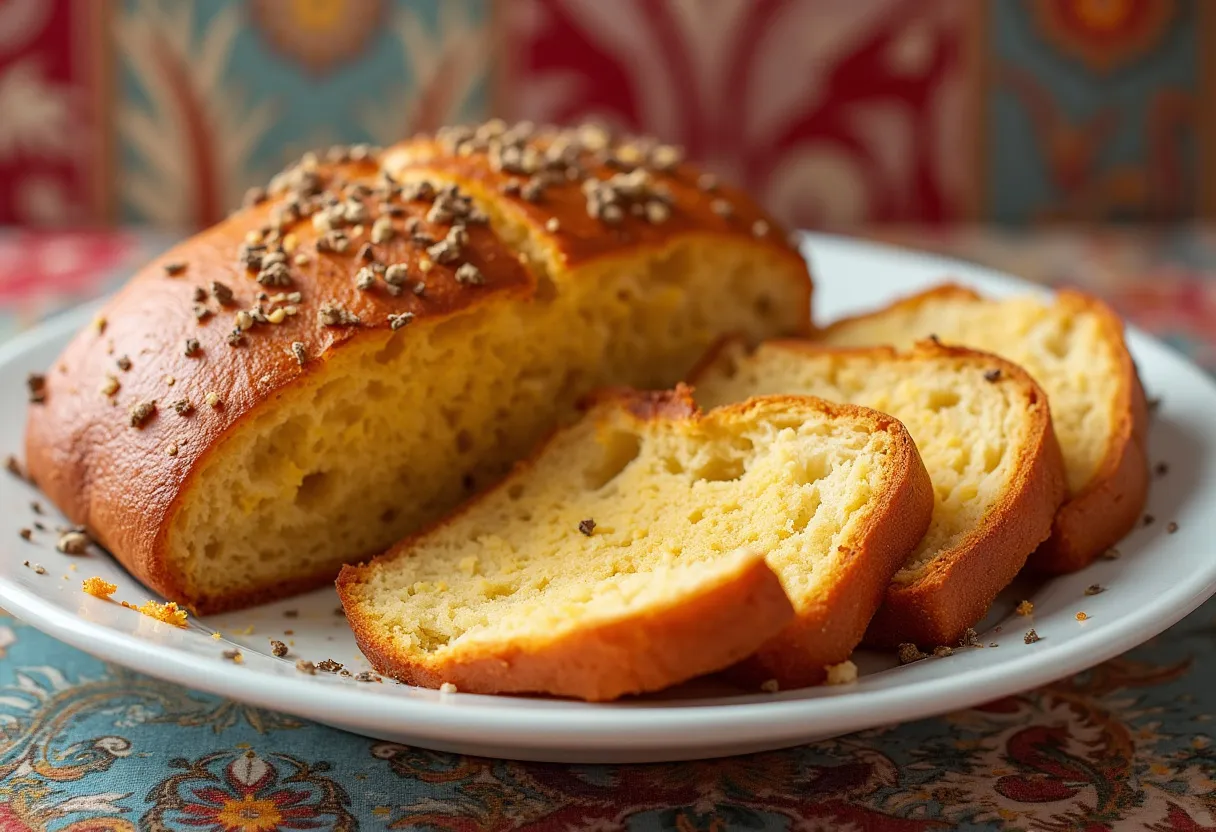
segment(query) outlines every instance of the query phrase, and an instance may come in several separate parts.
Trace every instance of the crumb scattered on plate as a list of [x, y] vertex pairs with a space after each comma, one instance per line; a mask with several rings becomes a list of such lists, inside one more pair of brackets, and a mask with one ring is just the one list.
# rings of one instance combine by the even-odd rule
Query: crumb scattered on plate
[[162, 603], [150, 600], [142, 605], [136, 606], [125, 601], [121, 602], [122, 606], [135, 610], [144, 615], [159, 621], [183, 628], [187, 626], [188, 613], [179, 607], [176, 602], [171, 601]]
[[1021, 616], [1028, 616], [1033, 614], [1034, 606], [1032, 602], [1028, 600], [1023, 600], [1016, 607], [1016, 613]]
[[99, 598], [108, 600], [113, 593], [117, 590], [117, 585], [96, 576], [85, 579], [82, 583], [82, 590], [86, 593]]
[[831, 685], [839, 685], [855, 683], [858, 679], [858, 668], [850, 659], [846, 661], [826, 667], [827, 675], [826, 680], [826, 684]]

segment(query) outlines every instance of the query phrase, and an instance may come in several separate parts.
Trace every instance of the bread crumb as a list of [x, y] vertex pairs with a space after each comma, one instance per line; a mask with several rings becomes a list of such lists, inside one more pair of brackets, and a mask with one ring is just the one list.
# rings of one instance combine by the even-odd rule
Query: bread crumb
[[855, 683], [858, 679], [858, 668], [850, 659], [846, 661], [826, 667], [827, 675], [826, 680], [826, 684], [831, 685], [839, 685]]
[[224, 659], [232, 661], [235, 664], [243, 664], [243, 656], [240, 650], [236, 649], [230, 649], [223, 651], [222, 656]]
[[946, 657], [953, 655], [954, 649], [948, 646], [939, 646], [933, 649], [932, 655], [939, 658]]
[[1082, 611], [1076, 613], [1075, 617], [1077, 621], [1084, 621], [1088, 619], [1088, 615]]
[[355, 675], [355, 681], [360, 682], [382, 682], [382, 678], [378, 675], [369, 671], [364, 671]]
[[288, 649], [286, 644], [280, 640], [271, 639], [270, 642], [272, 654], [276, 657], [281, 657], [286, 656]]
[[457, 692], [457, 686], [454, 684], [449, 682], [445, 682], [440, 686], [439, 690], [441, 694], [452, 694]]
[[901, 665], [909, 664], [927, 658], [927, 654], [923, 653], [915, 644], [909, 643], [902, 643], [898, 645], [897, 654]]
[[984, 645], [979, 641], [977, 632], [972, 628], [967, 628], [958, 646], [961, 648], [970, 647], [983, 647]]
[[779, 682], [775, 679], [768, 679], [760, 685], [760, 691], [767, 693], [777, 693], [779, 690]]
[[222, 634], [217, 631], [211, 633], [211, 638], [215, 640], [219, 640], [222, 638]]
[[1034, 611], [1034, 604], [1028, 600], [1023, 600], [1016, 607], [1016, 613], [1021, 616], [1028, 616], [1032, 615]]
[[1084, 591], [1084, 596], [1091, 596], [1099, 594], [1105, 591], [1101, 585], [1097, 584], [1091, 584]]
[[301, 659], [296, 662], [295, 666], [297, 671], [310, 675], [315, 675], [317, 670], [316, 665], [310, 661]]
[[87, 553], [88, 548], [90, 541], [89, 537], [83, 533], [78, 531], [69, 531], [62, 535], [58, 540], [55, 548], [62, 553], [74, 555], [82, 555]]
[[1037, 633], [1034, 629], [1030, 629], [1024, 636], [1024, 643], [1028, 645], [1041, 640]]
[[99, 577], [95, 576], [85, 579], [82, 583], [82, 590], [86, 593], [99, 598], [108, 600], [113, 593], [117, 590], [117, 585], [107, 581]]
[[1121, 556], [1121, 552], [1117, 548], [1111, 547], [1102, 554], [1102, 558], [1106, 560], [1113, 560], [1117, 559]]
[[156, 620], [182, 628], [186, 628], [188, 615], [184, 609], [180, 609], [177, 603], [172, 601], [161, 603], [151, 600], [137, 608], [140, 613]]
[[1178, 525], [1175, 521], [1170, 521], [1167, 525], [1166, 529], [1168, 534], [1175, 534], [1178, 530]]

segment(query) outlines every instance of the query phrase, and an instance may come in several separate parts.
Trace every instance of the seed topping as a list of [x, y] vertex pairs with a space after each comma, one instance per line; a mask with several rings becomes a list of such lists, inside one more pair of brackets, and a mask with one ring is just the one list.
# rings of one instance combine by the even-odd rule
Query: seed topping
[[74, 555], [82, 555], [87, 553], [90, 538], [82, 532], [73, 530], [65, 533], [61, 535], [56, 543], [56, 549], [62, 553]]
[[131, 407], [129, 413], [129, 422], [131, 427], [142, 428], [146, 422], [154, 416], [157, 410], [156, 400], [148, 400], [139, 402]]
[[578, 530], [584, 535], [589, 537], [593, 534], [596, 524], [594, 520], [588, 517], [587, 519], [581, 520], [578, 525]]

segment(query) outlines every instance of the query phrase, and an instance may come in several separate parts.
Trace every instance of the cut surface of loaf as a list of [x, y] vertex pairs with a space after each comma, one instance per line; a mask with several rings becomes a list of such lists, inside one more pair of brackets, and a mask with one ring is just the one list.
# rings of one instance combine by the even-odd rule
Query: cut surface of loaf
[[713, 350], [690, 379], [698, 405], [709, 408], [764, 395], [807, 395], [874, 408], [900, 419], [914, 439], [934, 487], [933, 517], [927, 532], [895, 575], [867, 632], [866, 642], [889, 647], [907, 641], [925, 646], [954, 645], [986, 612], [998, 593], [1013, 579], [1033, 550], [1050, 534], [1053, 515], [1066, 494], [1063, 463], [1053, 432], [1047, 397], [1023, 369], [990, 354], [924, 342], [903, 353], [890, 348], [831, 349], [796, 340], [766, 342], [752, 352], [740, 340], [729, 340]]
[[[846, 661], [881, 599], [883, 588], [927, 525], [931, 507], [927, 475], [903, 426], [873, 411], [798, 397], [765, 398], [700, 414], [683, 390], [668, 394], [613, 393], [598, 401], [583, 420], [555, 435], [528, 463], [456, 514], [366, 565], [343, 569], [337, 588], [360, 647], [379, 671], [411, 683], [433, 687], [449, 681], [462, 690], [489, 692], [529, 691], [596, 699], [655, 689], [745, 660], [739, 671], [759, 682], [776, 678], [783, 687], [822, 681], [826, 666]], [[721, 587], [747, 571], [754, 553], [763, 556], [797, 613], [792, 621], [740, 590], [716, 592], [712, 605], [704, 586]]]
[[[240, 607], [332, 581], [340, 565], [381, 551], [500, 477], [573, 411], [578, 397], [605, 383], [665, 387], [677, 382], [714, 338], [738, 328], [755, 338], [808, 331], [810, 284], [804, 261], [754, 203], [730, 188], [704, 193], [674, 149], [651, 143], [638, 152], [629, 175], [605, 163], [604, 153], [631, 146], [595, 130], [539, 132], [497, 123], [410, 141], [380, 156], [366, 148], [336, 149], [324, 160], [306, 157], [229, 219], [176, 247], [137, 275], [48, 370], [41, 403], [31, 405], [25, 442], [30, 471], [49, 496], [153, 589], [202, 613]], [[498, 186], [470, 191], [473, 173]], [[408, 161], [413, 146], [426, 147], [426, 160]], [[710, 207], [715, 199], [730, 207], [729, 216]]]
[[1123, 337], [1121, 319], [1101, 301], [1074, 291], [1062, 290], [1050, 304], [1028, 297], [993, 300], [958, 286], [946, 285], [894, 303], [883, 310], [837, 322], [821, 333], [823, 343], [836, 346], [887, 344], [902, 348], [933, 334], [943, 342], [973, 347], [1001, 355], [1026, 369], [1048, 394], [1056, 436], [1063, 453], [1070, 495], [1056, 514], [1052, 536], [1029, 559], [1034, 568], [1051, 573], [1069, 572], [1086, 566], [1136, 525], [1146, 500], [1149, 477], [1147, 454], [1147, 408], [1143, 390]]

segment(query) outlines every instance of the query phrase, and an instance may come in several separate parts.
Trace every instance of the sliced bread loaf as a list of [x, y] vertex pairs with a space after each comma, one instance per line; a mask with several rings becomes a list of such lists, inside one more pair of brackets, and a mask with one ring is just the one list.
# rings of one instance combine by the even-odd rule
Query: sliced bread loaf
[[1146, 450], [1147, 405], [1137, 372], [1124, 341], [1122, 320], [1104, 303], [1076, 291], [1060, 291], [1052, 304], [1026, 297], [1001, 300], [986, 299], [963, 287], [946, 285], [900, 301], [877, 312], [837, 322], [821, 334], [823, 343], [836, 346], [889, 344], [901, 349], [933, 334], [942, 341], [998, 353], [1025, 368], [1046, 391], [1066, 467], [1070, 496], [1056, 514], [1052, 535], [1029, 559], [1032, 567], [1050, 573], [1070, 572], [1084, 567], [1134, 527], [1144, 507], [1149, 478]]
[[[932, 500], [927, 474], [904, 427], [887, 415], [798, 396], [763, 398], [700, 415], [686, 389], [664, 394], [615, 392], [602, 398], [579, 423], [557, 433], [529, 462], [462, 510], [365, 565], [342, 570], [338, 591], [359, 644], [378, 671], [429, 688], [447, 682], [473, 692], [539, 692], [598, 701], [658, 689], [754, 656], [743, 668], [753, 680], [777, 679], [782, 686], [819, 682], [828, 666], [847, 660], [880, 602], [885, 586], [928, 526]], [[765, 569], [747, 552], [767, 556]], [[797, 612], [791, 622], [786, 594]]]
[[887, 646], [909, 641], [925, 646], [952, 645], [985, 614], [998, 593], [1013, 579], [1033, 550], [1050, 535], [1053, 515], [1066, 494], [1064, 470], [1045, 395], [1023, 369], [989, 354], [924, 342], [903, 354], [890, 348], [832, 349], [797, 340], [767, 342], [750, 354], [742, 340], [729, 340], [711, 352], [693, 378], [697, 403], [708, 408], [767, 394], [809, 395], [866, 406], [891, 414], [909, 428], [935, 488], [933, 518], [928, 531], [887, 587], [884, 603], [867, 630], [866, 642]]

